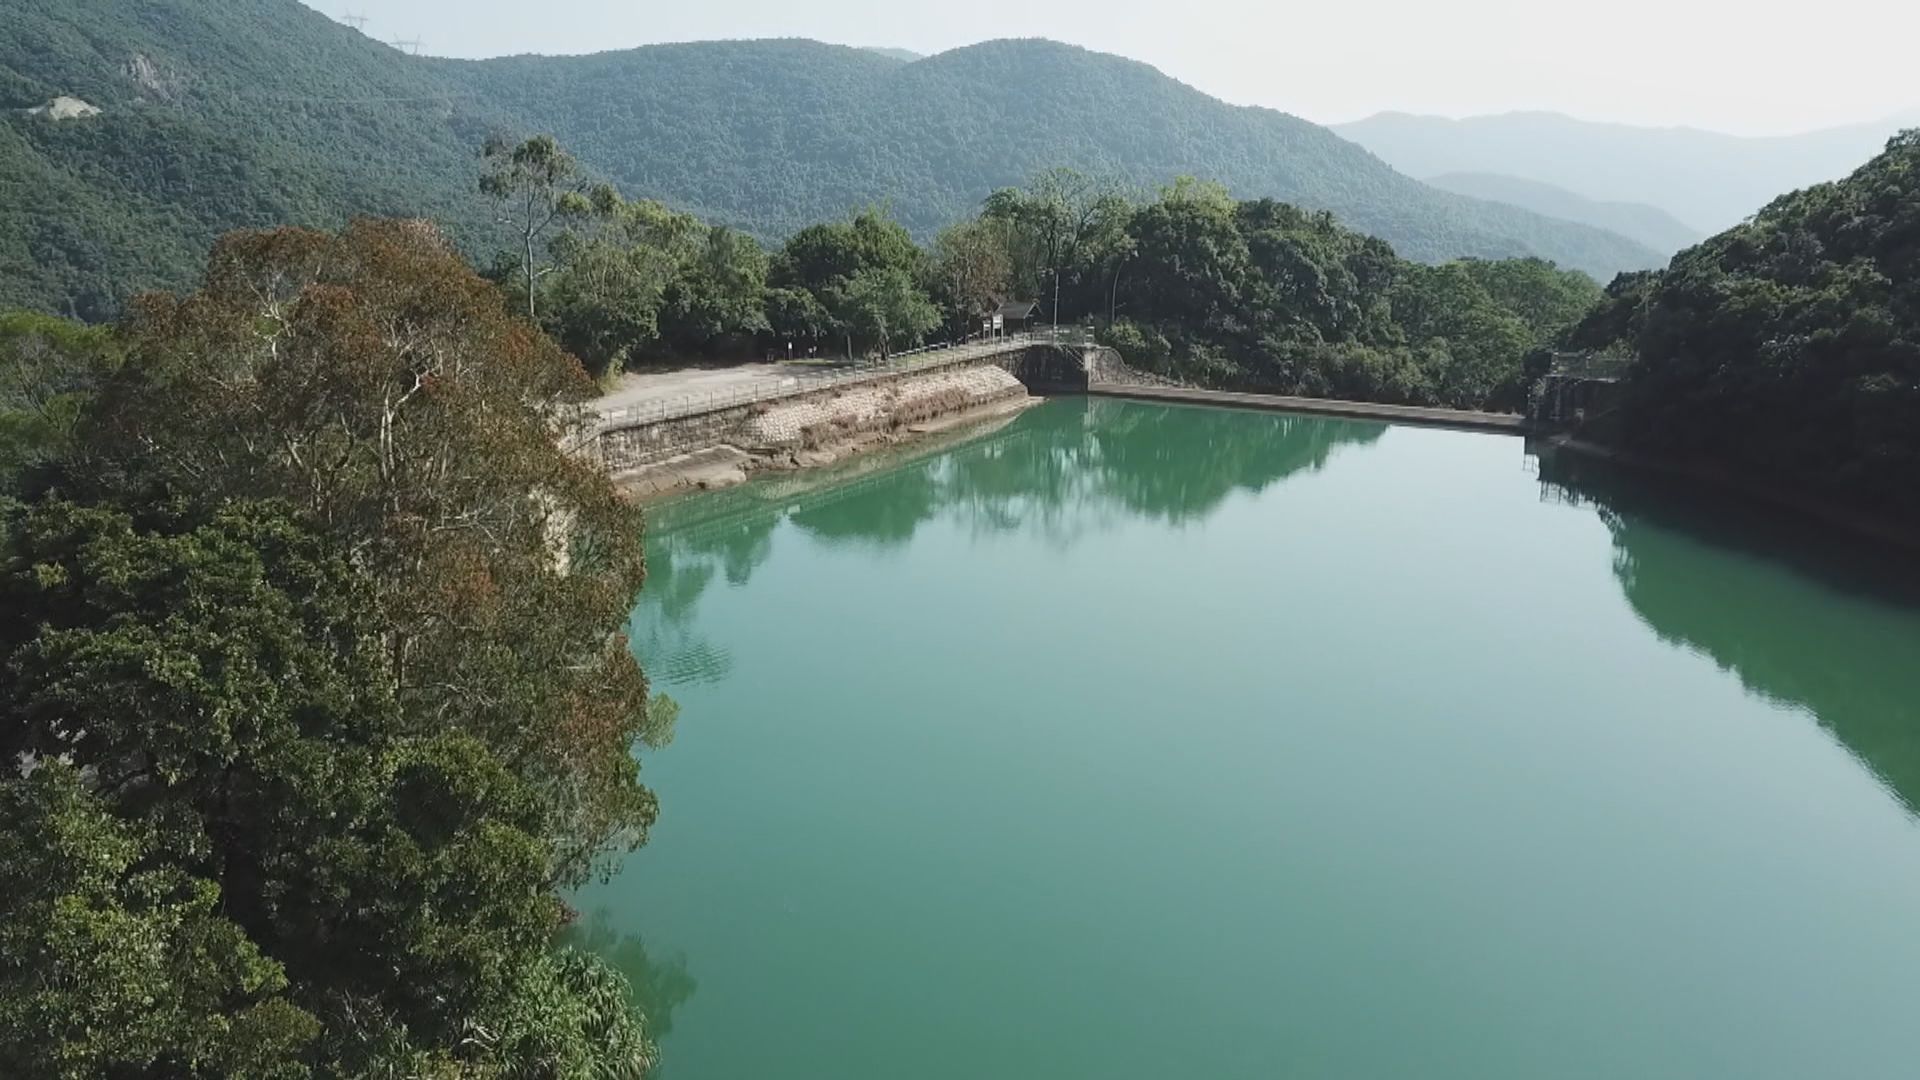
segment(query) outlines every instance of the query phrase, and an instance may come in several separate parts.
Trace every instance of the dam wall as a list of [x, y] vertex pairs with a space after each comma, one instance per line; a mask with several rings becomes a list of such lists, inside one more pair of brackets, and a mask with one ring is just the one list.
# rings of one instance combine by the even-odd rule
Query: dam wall
[[1084, 342], [1014, 341], [944, 350], [902, 360], [897, 367], [861, 370], [837, 378], [796, 382], [731, 398], [664, 403], [604, 415], [578, 446], [617, 477], [652, 470], [666, 462], [719, 449], [762, 464], [900, 432], [948, 418], [1016, 403], [1033, 395], [1088, 394], [1158, 402], [1277, 410], [1504, 433], [1525, 433], [1540, 426], [1525, 416], [1206, 390], [1178, 386], [1132, 367], [1113, 349]]
[[580, 449], [617, 475], [721, 445], [760, 455], [815, 449], [861, 435], [904, 428], [1038, 393], [1086, 392], [1089, 373], [1080, 347], [1048, 344], [975, 351], [897, 371], [882, 371], [764, 394], [747, 401], [726, 401], [674, 411], [658, 410], [606, 416]]

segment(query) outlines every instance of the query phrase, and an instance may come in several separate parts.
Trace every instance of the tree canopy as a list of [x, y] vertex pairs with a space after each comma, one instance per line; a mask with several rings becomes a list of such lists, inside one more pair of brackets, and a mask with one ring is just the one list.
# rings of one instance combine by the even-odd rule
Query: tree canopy
[[1432, 267], [1403, 260], [1384, 242], [1344, 228], [1330, 215], [1268, 200], [1237, 202], [1219, 185], [1183, 177], [1143, 203], [1117, 185], [1065, 169], [1053, 169], [985, 198], [976, 217], [944, 229], [926, 251], [883, 209], [804, 227], [769, 257], [748, 237], [650, 202], [629, 203], [605, 187], [552, 245], [556, 272], [542, 284], [546, 327], [599, 374], [625, 366], [685, 356], [747, 356], [804, 344], [808, 352], [887, 353], [941, 334], [954, 339], [983, 332], [986, 316], [1007, 301], [1039, 301], [1048, 318], [1097, 323], [1132, 362], [1186, 381], [1276, 392], [1471, 408], [1516, 408], [1524, 399], [1528, 356], [1581, 317], [1602, 294], [1590, 278], [1537, 259], [1467, 260]]
[[113, 336], [128, 362], [107, 368], [84, 394], [72, 438], [0, 524], [0, 758], [22, 765], [0, 779], [0, 1030], [0, 1073], [55, 1076], [640, 1075], [655, 1055], [623, 975], [554, 943], [568, 916], [557, 894], [644, 840], [656, 803], [639, 781], [636, 749], [671, 737], [672, 703], [655, 701], [620, 632], [643, 574], [638, 517], [597, 470], [562, 449], [589, 384], [576, 363], [524, 321], [432, 231], [420, 224], [361, 222], [336, 235], [287, 230], [228, 237], [196, 293], [144, 298]]
[[1331, 216], [1265, 200], [1237, 203], [1216, 185], [1188, 182], [1168, 186], [1155, 201], [1130, 209], [1114, 238], [1072, 275], [1067, 310], [1099, 317], [1105, 307], [1117, 317], [1105, 333], [1130, 361], [1188, 381], [1290, 394], [1470, 408], [1515, 408], [1524, 398], [1525, 356], [1576, 318], [1600, 295], [1592, 279], [1539, 260], [1468, 260], [1432, 267], [1400, 259], [1387, 244], [1343, 228]]

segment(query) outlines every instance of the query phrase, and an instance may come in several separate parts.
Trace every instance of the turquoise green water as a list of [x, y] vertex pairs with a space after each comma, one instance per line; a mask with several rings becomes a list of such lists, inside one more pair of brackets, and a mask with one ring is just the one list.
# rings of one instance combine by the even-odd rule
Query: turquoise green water
[[651, 536], [653, 576], [633, 623], [635, 649], [684, 708], [675, 744], [644, 762], [664, 808], [652, 842], [613, 880], [577, 897], [595, 939], [646, 984], [672, 1079], [945, 1077], [1908, 1078], [1920, 1071], [1920, 621], [1886, 566], [1702, 503], [1591, 476], [1548, 474], [1511, 438], [1274, 415], [1061, 400], [951, 449], [821, 482], [783, 479], [662, 507]]

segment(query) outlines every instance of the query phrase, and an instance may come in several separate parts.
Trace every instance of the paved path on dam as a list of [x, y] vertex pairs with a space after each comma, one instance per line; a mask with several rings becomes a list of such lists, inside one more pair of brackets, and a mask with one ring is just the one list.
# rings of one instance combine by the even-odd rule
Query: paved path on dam
[[1377, 420], [1488, 432], [1526, 434], [1531, 426], [1522, 415], [1272, 395], [1185, 388], [1094, 383], [1086, 392], [1091, 396], [1293, 412], [1347, 418]]

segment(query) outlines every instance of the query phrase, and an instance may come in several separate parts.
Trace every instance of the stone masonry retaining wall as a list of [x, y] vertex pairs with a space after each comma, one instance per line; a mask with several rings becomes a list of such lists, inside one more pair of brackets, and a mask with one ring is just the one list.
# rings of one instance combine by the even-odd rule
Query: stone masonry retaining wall
[[1126, 386], [1169, 386], [1176, 385], [1166, 378], [1133, 369], [1115, 349], [1103, 347], [1085, 349], [1084, 359], [1087, 383], [1091, 385]]
[[830, 395], [779, 401], [766, 411], [750, 417], [737, 434], [737, 444], [747, 449], [790, 449], [821, 446], [852, 435], [918, 422], [1027, 394], [1023, 383], [1000, 367], [986, 365], [907, 377], [896, 381], [863, 385]]
[[596, 457], [609, 472], [622, 473], [677, 456], [724, 444], [750, 450], [781, 450], [807, 448], [849, 436], [933, 419], [1035, 391], [1086, 392], [1093, 383], [1124, 385], [1161, 382], [1132, 371], [1113, 349], [1044, 344], [950, 366], [867, 379], [852, 384], [797, 392], [791, 396], [603, 431], [582, 451]]
[[724, 443], [746, 449], [794, 449], [815, 442], [959, 412], [1025, 393], [1023, 382], [992, 361], [983, 361], [970, 365], [867, 381], [856, 385], [801, 392], [790, 397], [602, 432], [585, 452], [595, 455], [608, 471], [616, 474]]
[[751, 417], [754, 406], [737, 407], [603, 433], [591, 444], [604, 469], [616, 474], [679, 455], [721, 444], [735, 442], [735, 436]]

